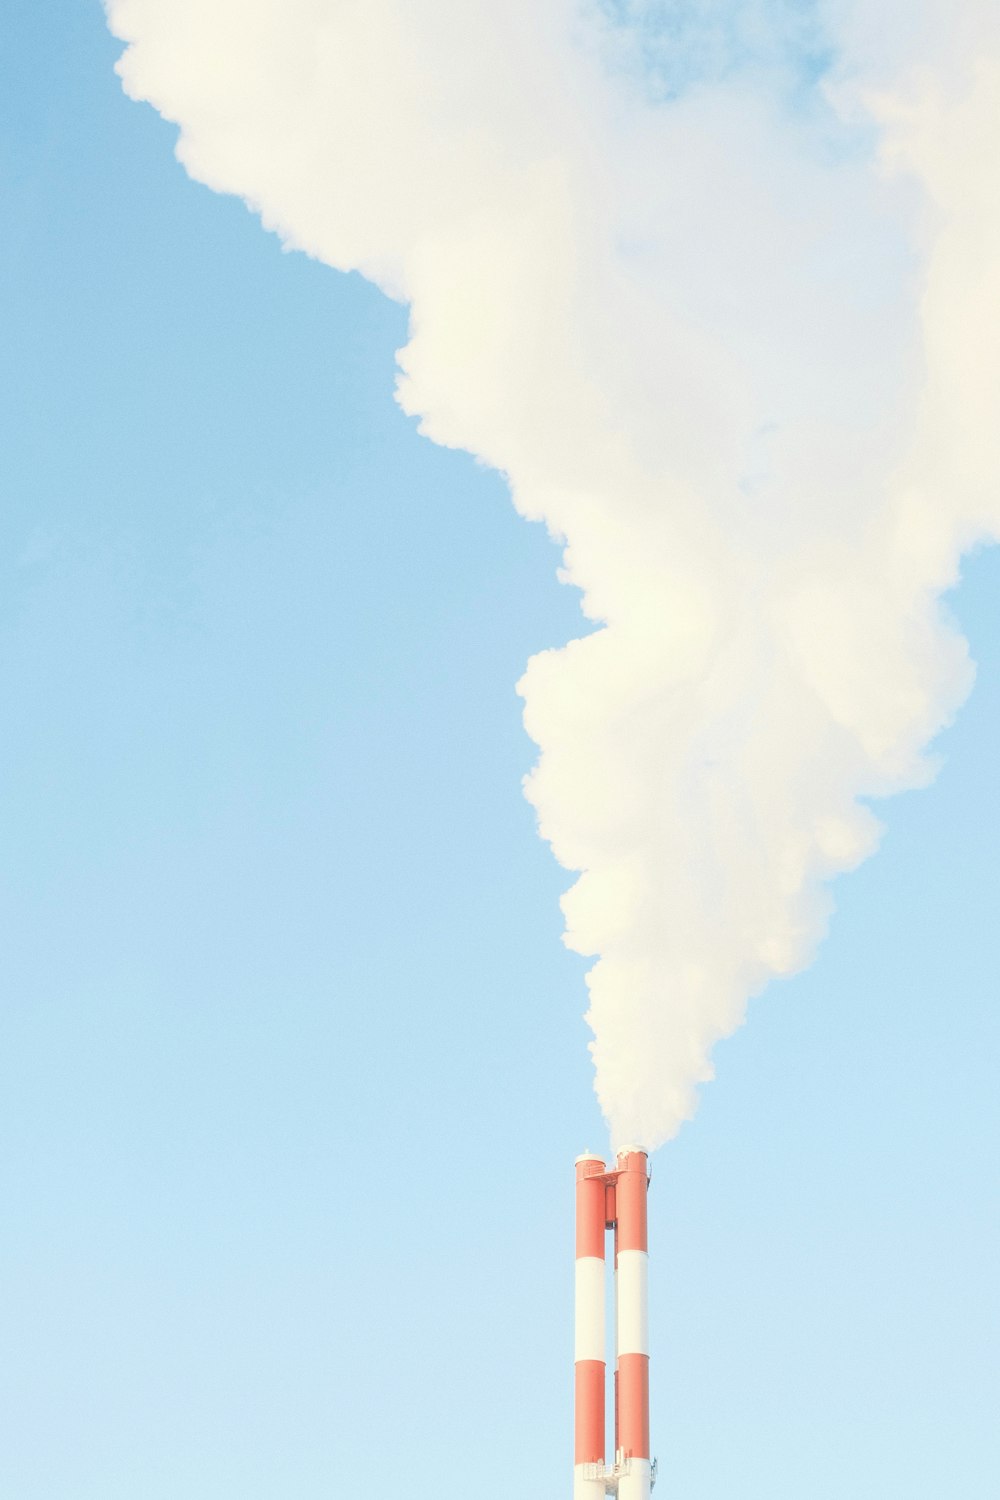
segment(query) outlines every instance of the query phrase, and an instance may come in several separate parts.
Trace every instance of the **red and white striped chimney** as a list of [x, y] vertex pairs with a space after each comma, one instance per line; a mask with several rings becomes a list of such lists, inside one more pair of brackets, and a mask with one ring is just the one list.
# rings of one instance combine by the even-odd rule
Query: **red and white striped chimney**
[[[603, 1500], [607, 1493], [621, 1500], [649, 1500], [656, 1469], [651, 1460], [649, 1433], [648, 1258], [646, 1202], [649, 1178], [647, 1154], [636, 1146], [619, 1151], [615, 1169], [609, 1171], [603, 1160], [587, 1153], [576, 1161], [576, 1366], [574, 1500]], [[604, 1311], [606, 1292], [605, 1232], [615, 1230], [615, 1435], [613, 1464], [605, 1463], [606, 1336]]]
[[575, 1413], [574, 1500], [604, 1500], [606, 1349], [605, 1318], [606, 1277], [605, 1252], [606, 1208], [606, 1166], [602, 1159], [584, 1154], [576, 1163]]
[[618, 1153], [615, 1189], [616, 1359], [616, 1465], [621, 1467], [617, 1492], [619, 1500], [648, 1500], [651, 1489], [651, 1461], [649, 1427], [648, 1256], [647, 1223], [648, 1157], [640, 1148], [628, 1147]]

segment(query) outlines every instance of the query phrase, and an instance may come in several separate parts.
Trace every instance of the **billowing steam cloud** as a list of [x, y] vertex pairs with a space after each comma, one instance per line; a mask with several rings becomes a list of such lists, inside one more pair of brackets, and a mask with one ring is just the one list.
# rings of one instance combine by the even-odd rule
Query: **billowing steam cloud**
[[508, 475], [516, 507], [565, 543], [564, 577], [580, 590], [590, 633], [530, 661], [522, 683], [528, 729], [542, 751], [527, 791], [558, 860], [580, 876], [564, 900], [569, 946], [598, 959], [589, 976], [597, 1092], [615, 1136], [659, 1144], [690, 1115], [715, 1042], [741, 1024], [749, 995], [808, 961], [831, 909], [825, 883], [874, 851], [880, 831], [864, 800], [928, 780], [924, 748], [970, 689], [967, 650], [938, 604], [969, 545], [1000, 530], [1000, 16], [994, 0], [836, 0], [815, 10], [783, 0], [187, 0], [108, 0], [111, 28], [130, 44], [119, 67], [127, 90], [181, 126], [179, 156], [193, 178], [244, 198], [288, 244], [341, 269], [355, 268], [412, 307], [411, 340], [401, 354], [400, 401], [434, 441], [469, 450]]

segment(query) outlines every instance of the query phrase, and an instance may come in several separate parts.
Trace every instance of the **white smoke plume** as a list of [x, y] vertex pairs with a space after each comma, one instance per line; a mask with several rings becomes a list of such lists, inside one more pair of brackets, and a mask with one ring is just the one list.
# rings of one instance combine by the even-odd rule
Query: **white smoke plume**
[[741, 1024], [749, 996], [807, 963], [830, 915], [827, 881], [874, 851], [880, 828], [866, 801], [928, 780], [927, 747], [972, 683], [966, 647], [939, 603], [969, 545], [1000, 532], [1000, 13], [994, 0], [835, 0], [813, 7], [773, 0], [108, 0], [110, 27], [129, 44], [119, 66], [126, 90], [180, 125], [179, 157], [193, 178], [246, 200], [287, 244], [342, 270], [356, 269], [412, 308], [410, 341], [400, 355], [399, 399], [433, 441], [468, 450], [507, 475], [516, 507], [564, 543], [564, 577], [579, 589], [589, 633], [532, 659], [524, 676], [525, 722], [541, 753], [527, 786], [544, 837], [577, 880], [564, 899], [568, 945], [598, 959], [588, 976], [597, 1093], [615, 1138], [660, 1144], [690, 1115], [715, 1042]]

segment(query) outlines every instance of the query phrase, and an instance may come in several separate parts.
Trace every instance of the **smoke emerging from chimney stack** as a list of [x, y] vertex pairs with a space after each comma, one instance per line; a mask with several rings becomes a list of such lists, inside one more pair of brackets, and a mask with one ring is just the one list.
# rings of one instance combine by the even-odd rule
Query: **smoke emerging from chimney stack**
[[970, 690], [968, 651], [940, 605], [969, 546], [1000, 534], [1000, 205], [994, 161], [1000, 130], [1000, 16], [993, 0], [893, 0], [800, 6], [586, 0], [107, 0], [110, 27], [129, 44], [119, 67], [126, 90], [180, 125], [179, 157], [194, 179], [245, 199], [286, 243], [342, 270], [356, 269], [412, 308], [410, 340], [400, 355], [399, 400], [435, 442], [468, 450], [507, 475], [518, 511], [550, 528], [589, 625], [578, 641], [533, 657], [521, 683], [527, 728], [541, 751], [526, 790], [558, 861], [579, 876], [564, 899], [568, 946], [597, 959], [588, 977], [596, 1088], [615, 1140], [657, 1145], [691, 1115], [715, 1042], [741, 1024], [749, 996], [808, 962], [830, 914], [827, 882], [874, 851], [880, 828], [866, 801], [929, 780], [925, 748]]

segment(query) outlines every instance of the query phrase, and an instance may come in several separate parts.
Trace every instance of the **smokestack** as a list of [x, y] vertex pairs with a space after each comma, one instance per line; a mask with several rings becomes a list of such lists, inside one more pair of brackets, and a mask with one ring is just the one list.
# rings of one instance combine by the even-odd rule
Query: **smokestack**
[[[587, 1153], [576, 1160], [576, 1259], [574, 1500], [602, 1500], [606, 1494], [617, 1495], [619, 1500], [648, 1500], [655, 1477], [655, 1464], [651, 1461], [649, 1431], [648, 1262], [647, 1223], [648, 1157], [641, 1148], [629, 1146], [619, 1151], [615, 1168], [609, 1171], [602, 1159]], [[615, 1431], [613, 1464], [606, 1464], [606, 1342], [605, 1319], [606, 1274], [605, 1235], [612, 1228], [615, 1235]]]
[[607, 1181], [604, 1160], [584, 1154], [576, 1162], [575, 1431], [574, 1500], [604, 1500], [606, 1346], [605, 1323], [605, 1248]]

